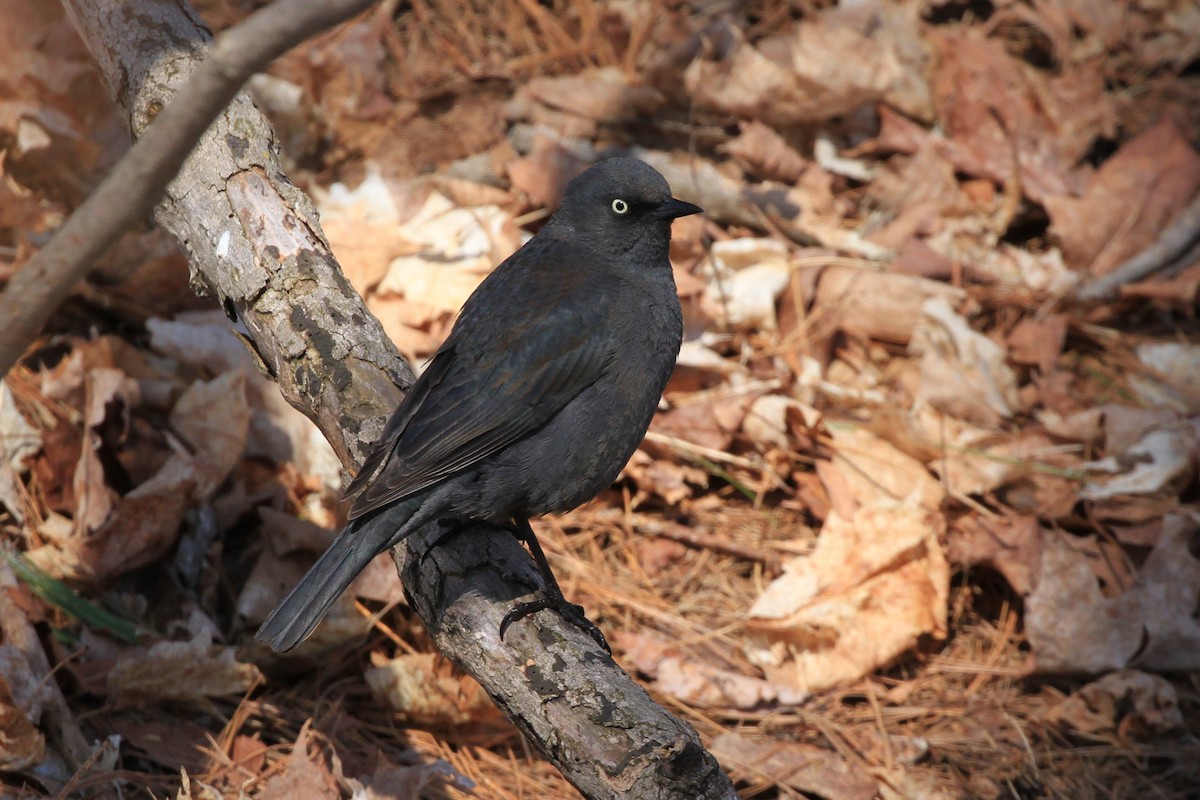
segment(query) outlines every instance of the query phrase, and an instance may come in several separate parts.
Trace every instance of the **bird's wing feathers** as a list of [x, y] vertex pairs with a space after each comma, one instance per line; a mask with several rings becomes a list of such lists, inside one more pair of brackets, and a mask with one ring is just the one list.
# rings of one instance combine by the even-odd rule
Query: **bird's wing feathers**
[[[460, 325], [435, 356], [387, 427], [378, 446], [346, 493], [356, 497], [349, 517], [355, 518], [421, 490], [500, 451], [540, 427], [603, 374], [613, 350], [607, 322], [610, 293], [593, 278], [570, 277], [536, 289], [520, 298], [510, 295], [503, 279], [488, 287], [490, 294], [508, 294], [503, 300], [465, 307]], [[498, 326], [466, 324], [468, 316], [488, 309], [504, 309], [505, 325]], [[481, 341], [470, 333], [459, 335], [459, 329], [484, 330], [493, 328], [500, 331], [493, 341]], [[584, 302], [564, 302], [567, 296], [583, 291]]]

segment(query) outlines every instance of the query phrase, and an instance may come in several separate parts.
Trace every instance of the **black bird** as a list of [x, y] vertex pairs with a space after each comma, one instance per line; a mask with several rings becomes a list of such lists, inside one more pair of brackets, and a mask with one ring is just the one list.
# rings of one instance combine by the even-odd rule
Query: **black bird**
[[[281, 653], [303, 642], [368, 561], [427, 523], [444, 518], [515, 524], [546, 577], [551, 597], [516, 607], [505, 619], [500, 635], [512, 621], [541, 608], [577, 609], [563, 601], [527, 520], [531, 517], [573, 509], [609, 486], [644, 437], [682, 344], [682, 314], [668, 256], [672, 220], [702, 210], [672, 197], [666, 180], [653, 168], [635, 159], [616, 158], [597, 163], [569, 183], [559, 209], [531, 240], [494, 270], [467, 300], [452, 331], [393, 415], [345, 496], [354, 500], [347, 526], [255, 635]], [[579, 610], [576, 621], [600, 636]]]

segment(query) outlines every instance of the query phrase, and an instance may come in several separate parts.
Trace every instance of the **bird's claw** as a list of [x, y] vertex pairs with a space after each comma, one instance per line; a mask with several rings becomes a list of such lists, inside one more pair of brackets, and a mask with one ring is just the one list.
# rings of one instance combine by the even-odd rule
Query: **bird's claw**
[[589, 635], [611, 656], [612, 650], [600, 629], [586, 617], [583, 608], [560, 597], [546, 596], [539, 599], [519, 604], [509, 611], [502, 620], [499, 629], [500, 638], [503, 639], [507, 630], [512, 623], [541, 610], [548, 609], [556, 610], [565, 620]]

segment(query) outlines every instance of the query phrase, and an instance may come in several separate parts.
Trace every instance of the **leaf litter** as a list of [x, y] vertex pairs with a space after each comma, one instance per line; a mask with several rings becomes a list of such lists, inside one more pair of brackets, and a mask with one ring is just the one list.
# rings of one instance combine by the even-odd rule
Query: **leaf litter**
[[[439, 346], [465, 296], [543, 221], [572, 174], [603, 153], [630, 151], [664, 171], [677, 194], [707, 209], [677, 226], [671, 256], [686, 316], [686, 344], [648, 438], [611, 491], [576, 512], [537, 525], [565, 590], [609, 633], [621, 662], [698, 729], [746, 797], [938, 798], [1186, 796], [1200, 781], [1200, 697], [1190, 676], [1200, 668], [1195, 487], [1200, 448], [1194, 277], [1151, 276], [1109, 302], [1076, 303], [1071, 293], [1153, 245], [1200, 189], [1200, 86], [1192, 69], [1200, 39], [1188, 2], [865, 3], [711, 12], [701, 5], [499, 2], [484, 10], [458, 0], [431, 0], [391, 14], [370, 14], [287, 55], [254, 85], [348, 275], [402, 352], [418, 365]], [[0, 530], [39, 569], [36, 594], [16, 583], [5, 593], [0, 698], [6, 787], [26, 797], [122, 782], [127, 796], [575, 797], [526, 746], [477, 685], [434, 651], [383, 557], [372, 564], [297, 656], [281, 660], [249, 642], [251, 632], [339, 526], [341, 469], [328, 446], [255, 370], [220, 312], [190, 298], [183, 262], [154, 232], [130, 235], [75, 295], [0, 390]], [[119, 123], [58, 11], [28, 4], [4, 10], [41, 33], [12, 41], [1, 59], [0, 278], [18, 268], [122, 150]], [[62, 757], [69, 727], [100, 743], [89, 770], [72, 775]], [[221, 0], [200, 4], [215, 29], [236, 22], [246, 10]], [[48, 681], [27, 644], [40, 629], [60, 679]], [[128, 620], [131, 642], [104, 633], [103, 617]]]

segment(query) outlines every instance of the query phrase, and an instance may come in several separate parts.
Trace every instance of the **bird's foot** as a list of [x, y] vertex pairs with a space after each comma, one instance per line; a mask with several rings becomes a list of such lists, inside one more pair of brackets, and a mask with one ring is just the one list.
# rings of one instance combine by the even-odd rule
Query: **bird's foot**
[[517, 539], [525, 543], [545, 582], [545, 588], [541, 599], [523, 603], [510, 610], [502, 620], [499, 633], [502, 640], [510, 624], [540, 610], [551, 609], [556, 610], [567, 621], [588, 634], [611, 656], [611, 649], [599, 628], [587, 618], [582, 607], [566, 600], [541, 547], [527, 519], [517, 518], [509, 529]]
[[612, 651], [600, 629], [587, 618], [582, 607], [569, 602], [561, 595], [548, 594], [540, 599], [519, 604], [508, 612], [501, 622], [499, 629], [501, 640], [512, 623], [538, 611], [546, 609], [552, 609], [558, 612], [565, 620], [589, 635], [610, 655]]

